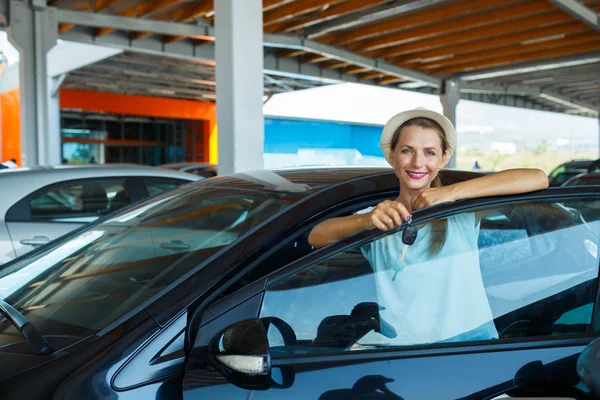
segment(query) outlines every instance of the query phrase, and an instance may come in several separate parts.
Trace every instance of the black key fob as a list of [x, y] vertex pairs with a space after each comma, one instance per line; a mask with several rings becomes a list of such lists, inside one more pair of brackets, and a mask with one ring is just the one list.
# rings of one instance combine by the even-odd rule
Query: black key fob
[[418, 228], [415, 226], [409, 226], [411, 225], [407, 226], [403, 232], [402, 237], [402, 242], [407, 245], [412, 245], [415, 241], [417, 237], [418, 233]]

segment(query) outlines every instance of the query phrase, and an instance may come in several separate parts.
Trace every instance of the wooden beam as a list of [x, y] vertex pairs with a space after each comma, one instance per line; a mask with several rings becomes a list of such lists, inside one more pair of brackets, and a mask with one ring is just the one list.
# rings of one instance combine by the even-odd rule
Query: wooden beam
[[389, 59], [389, 61], [397, 64], [406, 65], [414, 63], [428, 64], [436, 61], [436, 59], [451, 56], [455, 58], [460, 58], [464, 54], [501, 47], [513, 44], [518, 44], [523, 41], [541, 39], [551, 36], [561, 34], [570, 34], [588, 31], [589, 29], [586, 25], [580, 22], [575, 21], [564, 24], [554, 25], [541, 28], [508, 34], [491, 38], [477, 38], [478, 40], [449, 46], [437, 49], [419, 52]]
[[360, 78], [363, 79], [367, 80], [379, 78], [384, 78], [385, 76], [386, 75], [382, 73], [377, 71], [370, 71], [372, 72], [367, 72], [359, 75]]
[[487, 12], [484, 15], [480, 14], [471, 15], [456, 19], [434, 22], [430, 25], [419, 27], [348, 45], [348, 48], [353, 51], [364, 51], [375, 50], [434, 36], [446, 34], [457, 31], [463, 31], [469, 28], [488, 25], [513, 19], [517, 16], [521, 17], [539, 14], [547, 11], [554, 10], [554, 6], [547, 1], [533, 1], [506, 7], [500, 9]]
[[[191, 23], [195, 18], [203, 15], [210, 11], [212, 11], [214, 7], [214, 0], [199, 0], [187, 6], [181, 7], [177, 9], [169, 11], [165, 13], [157, 14], [152, 19], [164, 21], [169, 21], [183, 23]], [[151, 33], [145, 32], [138, 32], [132, 34], [130, 37], [131, 40], [139, 40], [151, 36]], [[183, 36], [173, 36], [168, 39], [173, 41], [180, 40], [184, 38]], [[157, 9], [151, 10], [149, 8], [148, 12], [155, 12]]]
[[284, 49], [282, 50], [278, 50], [277, 53], [277, 57], [279, 58], [292, 57], [296, 57], [301, 56], [305, 54], [307, 54], [307, 52], [303, 50], [288, 49]]
[[499, 48], [482, 51], [458, 56], [448, 60], [442, 60], [438, 62], [425, 65], [413, 66], [413, 69], [417, 69], [427, 71], [433, 69], [445, 68], [454, 65], [463, 65], [483, 60], [488, 59], [534, 52], [540, 50], [561, 47], [596, 41], [600, 41], [600, 35], [587, 29], [585, 32], [571, 35], [561, 38], [529, 44], [520, 44], [506, 46]]
[[263, 23], [266, 29], [270, 25], [279, 22], [289, 20], [301, 15], [317, 11], [327, 6], [331, 6], [346, 0], [301, 0], [303, 1], [294, 2], [275, 8], [264, 13], [263, 18]]
[[303, 63], [310, 63], [310, 64], [314, 63], [318, 63], [326, 61], [330, 59], [329, 57], [324, 56], [317, 54], [311, 54], [305, 56], [301, 58], [300, 62]]
[[428, 7], [403, 14], [393, 18], [370, 24], [365, 26], [355, 27], [345, 32], [328, 34], [320, 37], [319, 41], [323, 43], [330, 43], [336, 45], [340, 45], [366, 39], [384, 34], [407, 29], [436, 21], [436, 23], [469, 13], [479, 12], [492, 7], [498, 7], [509, 4], [515, 0], [470, 0], [451, 4], [445, 3], [435, 6]]
[[465, 65], [456, 65], [429, 71], [429, 73], [439, 75], [449, 75], [464, 72], [469, 72], [481, 69], [529, 61], [539, 61], [547, 59], [579, 53], [583, 53], [600, 50], [600, 40], [596, 41], [574, 45], [570, 45], [563, 47], [546, 49], [535, 52], [501, 57], [492, 58], [477, 62], [469, 63]]
[[188, 2], [188, 0], [158, 0], [146, 4], [138, 8], [138, 17], [148, 18], [151, 19], [155, 16], [169, 11], [175, 7], [184, 3]]
[[304, 15], [294, 19], [290, 22], [286, 21], [272, 24], [269, 28], [270, 31], [275, 33], [280, 32], [289, 32], [299, 30], [315, 24], [330, 20], [355, 12], [365, 10], [390, 1], [388, 0], [353, 0], [342, 3], [336, 4], [316, 14]]
[[68, 24], [60, 23], [58, 28], [58, 32], [61, 33], [67, 32], [68, 31], [75, 27], [75, 25], [73, 24]]
[[351, 65], [347, 62], [335, 61], [331, 61], [320, 64], [321, 69], [337, 69], [345, 67]]
[[353, 67], [349, 67], [342, 71], [344, 74], [352, 75], [354, 74], [358, 74], [364, 72], [369, 71], [369, 68], [357, 66], [351, 66]]
[[290, 3], [297, 0], [263, 0], [263, 11], [267, 11], [285, 4]]
[[473, 28], [466, 30], [447, 34], [403, 44], [384, 48], [376, 51], [369, 52], [365, 52], [364, 55], [371, 58], [389, 58], [413, 53], [424, 50], [438, 48], [453, 44], [472, 41], [500, 35], [510, 32], [515, 32], [544, 26], [572, 21], [570, 17], [564, 13], [558, 12], [551, 12], [539, 15], [499, 22], [492, 25]]
[[[121, 2], [121, 0], [107, 0], [102, 2], [90, 4], [90, 2], [86, 3], [87, 7], [87, 10], [97, 12], [101, 12], [111, 8]], [[68, 31], [75, 27], [75, 24], [59, 24], [59, 33], [63, 33]], [[68, 8], [70, 4], [69, 2], [59, 1], [63, 6]], [[93, 4], [94, 8], [91, 7]], [[54, 5], [54, 3], [50, 5]]]
[[378, 83], [384, 85], [390, 84], [399, 83], [405, 82], [405, 80], [401, 78], [393, 76], [387, 76], [387, 77], [380, 79]]

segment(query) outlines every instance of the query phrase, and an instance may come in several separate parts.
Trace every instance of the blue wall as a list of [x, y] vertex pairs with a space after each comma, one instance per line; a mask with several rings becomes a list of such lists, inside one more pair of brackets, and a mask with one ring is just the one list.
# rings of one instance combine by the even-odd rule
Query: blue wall
[[382, 126], [365, 125], [337, 122], [283, 118], [265, 117], [265, 144], [264, 149], [265, 153], [296, 153], [300, 149], [356, 149], [363, 155], [368, 156], [383, 157], [379, 145]]

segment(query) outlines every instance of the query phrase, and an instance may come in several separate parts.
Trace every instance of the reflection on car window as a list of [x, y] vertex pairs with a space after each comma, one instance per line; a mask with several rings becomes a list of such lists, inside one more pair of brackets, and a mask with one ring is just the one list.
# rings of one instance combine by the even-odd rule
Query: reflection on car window
[[[245, 191], [201, 186], [192, 188], [181, 188], [127, 211], [97, 225], [54, 248], [15, 264], [0, 274], [0, 297], [18, 309], [45, 335], [60, 335], [81, 338], [99, 331], [157, 293], [220, 249], [296, 200], [297, 196], [256, 191]], [[0, 333], [8, 335], [14, 328], [0, 324]]]
[[167, 191], [173, 190], [183, 184], [189, 183], [190, 182], [179, 179], [169, 178], [144, 177], [143, 179], [148, 191], [150, 197], [152, 197]]
[[[401, 232], [388, 234], [368, 244], [340, 252], [275, 283], [266, 290], [260, 316], [279, 318], [291, 326], [298, 340], [294, 345], [285, 345], [275, 332], [267, 332], [273, 355], [340, 350], [344, 351], [425, 344], [547, 336], [553, 337], [590, 331], [598, 269], [598, 240], [600, 232], [600, 218], [585, 220], [580, 217], [587, 205], [595, 203], [596, 199], [578, 199], [578, 211], [574, 212], [560, 203], [542, 202], [522, 202], [493, 209], [479, 210], [484, 212], [474, 253], [467, 248], [444, 254], [398, 268], [389, 265], [400, 260], [386, 260], [375, 258], [369, 253], [379, 244], [396, 243], [394, 238], [401, 238]], [[477, 276], [482, 292], [478, 299], [474, 289], [465, 290], [465, 281]], [[478, 271], [469, 277], [465, 261], [473, 256]], [[439, 291], [456, 292], [457, 296], [448, 295], [448, 301], [437, 302]], [[450, 217], [468, 219], [475, 215], [471, 212]], [[427, 242], [428, 233], [422, 228], [418, 234]], [[458, 313], [452, 310], [451, 302], [459, 302]], [[408, 253], [419, 251], [417, 247], [408, 249]]]
[[31, 214], [31, 219], [36, 221], [73, 222], [89, 222], [90, 217], [96, 218], [109, 213], [132, 203], [126, 188], [125, 179], [93, 180], [78, 182], [72, 182], [61, 185], [55, 185], [32, 198], [29, 203]]

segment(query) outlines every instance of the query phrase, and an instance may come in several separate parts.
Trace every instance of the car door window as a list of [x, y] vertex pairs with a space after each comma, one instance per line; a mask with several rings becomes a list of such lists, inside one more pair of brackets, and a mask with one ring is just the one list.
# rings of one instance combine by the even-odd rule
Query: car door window
[[[600, 220], [584, 220], [581, 216], [585, 210], [577, 212], [560, 202], [516, 202], [493, 208], [479, 209], [421, 223], [416, 243], [407, 247], [402, 263], [402, 232], [388, 232], [368, 242], [334, 254], [281, 279], [273, 279], [265, 293], [260, 317], [276, 317], [290, 325], [299, 340], [293, 345], [285, 345], [275, 332], [268, 331], [269, 342], [274, 354], [291, 354], [330, 351], [345, 351], [451, 342], [466, 342], [531, 337], [553, 337], [590, 332], [598, 272], [598, 237], [600, 233]], [[584, 208], [595, 200], [578, 199], [579, 208]], [[396, 246], [389, 253], [384, 249]]]
[[78, 181], [73, 181], [59, 185], [55, 185], [32, 196], [29, 201], [29, 205], [32, 221], [65, 222], [88, 222], [132, 203], [126, 188], [125, 178], [119, 179]]
[[146, 187], [148, 191], [150, 197], [155, 196], [164, 192], [172, 190], [184, 184], [189, 183], [189, 181], [181, 180], [182, 179], [168, 178], [144, 177], [143, 180]]

